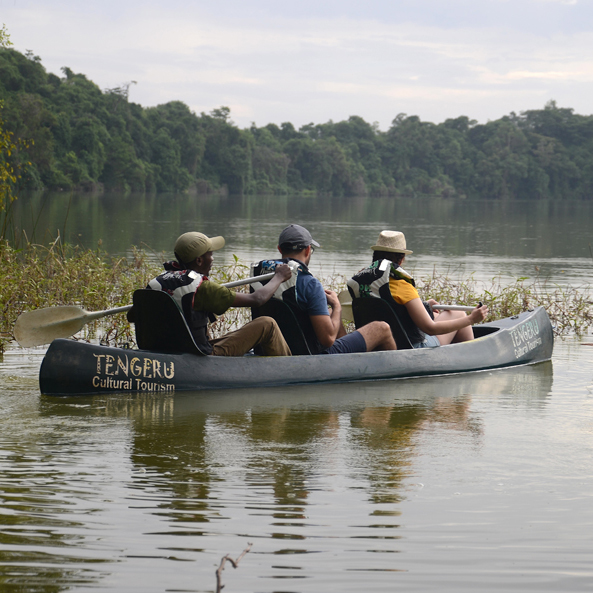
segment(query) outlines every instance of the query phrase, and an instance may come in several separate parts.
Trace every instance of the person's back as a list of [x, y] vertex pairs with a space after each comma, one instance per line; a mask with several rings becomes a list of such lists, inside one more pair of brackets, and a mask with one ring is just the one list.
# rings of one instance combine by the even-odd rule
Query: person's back
[[[274, 271], [278, 265], [284, 264], [289, 266], [293, 272], [291, 278], [283, 282], [274, 294], [274, 298], [283, 302], [288, 306], [298, 325], [307, 344], [308, 349], [311, 354], [318, 354], [325, 349], [319, 341], [310, 320], [308, 311], [299, 302], [297, 295], [306, 293], [305, 287], [313, 277], [304, 263], [295, 259], [283, 258], [272, 260], [263, 260], [252, 266], [251, 271], [252, 276], [264, 275]], [[254, 287], [259, 285], [253, 283]], [[324, 310], [328, 309], [326, 304]]]
[[[223, 237], [210, 238], [201, 233], [191, 232], [181, 235], [176, 241], [174, 250], [177, 261], [166, 262], [164, 272], [149, 282], [148, 289], [165, 291], [176, 301], [186, 320], [196, 343], [205, 353], [217, 356], [242, 356], [258, 344], [268, 356], [290, 356], [290, 350], [275, 321], [268, 317], [263, 317], [248, 323], [244, 326], [217, 339], [209, 339], [207, 325], [214, 315], [222, 315], [231, 307], [249, 307], [260, 306], [270, 298], [282, 281], [290, 277], [291, 273], [288, 266], [277, 266], [276, 274], [267, 285], [250, 294], [233, 291], [226, 287], [210, 280], [208, 276], [213, 262], [213, 252], [223, 247], [225, 242]], [[133, 308], [129, 319], [133, 321]]]
[[[415, 283], [412, 277], [400, 267], [396, 267], [394, 263], [383, 254], [378, 253], [368, 267], [361, 270], [348, 280], [347, 285], [352, 299], [371, 297], [378, 298], [388, 303], [396, 316], [403, 331], [408, 341], [412, 344], [425, 340], [425, 335], [412, 320], [405, 306], [394, 299], [391, 291], [393, 287], [393, 277], [404, 281], [401, 286], [400, 290], [406, 301], [416, 297]], [[433, 314], [428, 307], [429, 314]]]
[[[336, 354], [358, 352], [365, 352], [373, 350], [395, 350], [396, 346], [387, 323], [375, 322], [350, 334], [346, 333], [341, 320], [341, 305], [335, 291], [324, 290], [319, 280], [310, 273], [308, 266], [315, 248], [319, 246], [307, 229], [299, 225], [293, 224], [285, 228], [279, 236], [278, 249], [282, 257], [282, 261], [291, 261], [298, 262], [300, 269], [294, 283], [294, 301], [292, 305], [304, 328], [310, 327], [312, 331], [304, 330], [314, 336], [313, 345], [314, 353], [325, 354]], [[279, 290], [283, 299], [290, 303], [292, 299], [288, 298], [290, 286], [281, 286]]]
[[[425, 303], [420, 299], [413, 277], [402, 268], [406, 255], [414, 253], [407, 248], [404, 234], [398, 231], [382, 231], [376, 244], [370, 248], [373, 250], [373, 262], [370, 267], [358, 273], [351, 279], [361, 286], [364, 276], [385, 267], [381, 262], [389, 261], [388, 290], [381, 291], [379, 297], [391, 301], [414, 348], [429, 348], [472, 340], [474, 335], [470, 325], [483, 321], [488, 311], [486, 306], [476, 307], [470, 315], [457, 311], [429, 312], [431, 306], [439, 304], [433, 298]], [[368, 283], [362, 292], [370, 290], [370, 283]], [[382, 270], [380, 278], [385, 279]], [[348, 285], [352, 287], [350, 280]]]
[[212, 349], [208, 341], [206, 328], [210, 320], [207, 312], [193, 310], [193, 301], [195, 293], [204, 279], [203, 275], [183, 267], [176, 261], [168, 261], [163, 264], [165, 271], [150, 281], [146, 288], [153, 290], [160, 290], [169, 294], [175, 301], [180, 308], [197, 345], [207, 353], [211, 353]]

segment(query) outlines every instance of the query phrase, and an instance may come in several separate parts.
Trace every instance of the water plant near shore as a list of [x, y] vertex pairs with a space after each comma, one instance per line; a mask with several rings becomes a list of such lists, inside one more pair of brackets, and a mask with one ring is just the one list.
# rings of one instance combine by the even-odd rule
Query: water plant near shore
[[[64, 305], [78, 305], [89, 310], [100, 310], [129, 304], [130, 296], [134, 289], [145, 284], [154, 275], [156, 266], [152, 264], [145, 252], [134, 249], [130, 257], [110, 257], [98, 248], [94, 250], [63, 245], [59, 237], [48, 246], [28, 244], [19, 249], [12, 247], [6, 242], [0, 243], [0, 352], [13, 337], [12, 333], [15, 321], [22, 312], [40, 308]], [[123, 315], [107, 317], [100, 323], [88, 324], [80, 335], [81, 339], [91, 340], [99, 334], [110, 343], [133, 341], [133, 332]]]
[[[12, 333], [15, 321], [22, 312], [39, 308], [75, 304], [92, 311], [112, 308], [130, 304], [133, 291], [146, 285], [150, 279], [161, 272], [163, 256], [134, 248], [127, 257], [111, 257], [100, 249], [85, 249], [62, 244], [59, 237], [47, 246], [28, 244], [19, 250], [4, 242], [0, 242], [0, 353], [14, 337]], [[472, 277], [456, 278], [447, 273], [435, 272], [417, 281], [420, 294], [443, 303], [474, 304], [481, 301], [489, 306], [489, 320], [510, 316], [538, 306], [545, 307], [559, 335], [574, 333], [580, 335], [593, 326], [593, 301], [590, 285], [577, 287], [554, 284], [536, 275], [535, 279], [495, 277], [487, 284]], [[83, 340], [100, 340], [111, 345], [134, 344], [134, 330], [120, 313], [89, 324], [76, 337]], [[212, 337], [217, 337], [242, 325], [250, 320], [250, 309], [235, 308], [222, 315], [210, 327]], [[222, 283], [249, 276], [249, 267], [235, 257], [231, 264], [214, 268], [211, 278]], [[345, 288], [347, 278], [339, 274], [320, 279], [324, 285], [339, 292]]]

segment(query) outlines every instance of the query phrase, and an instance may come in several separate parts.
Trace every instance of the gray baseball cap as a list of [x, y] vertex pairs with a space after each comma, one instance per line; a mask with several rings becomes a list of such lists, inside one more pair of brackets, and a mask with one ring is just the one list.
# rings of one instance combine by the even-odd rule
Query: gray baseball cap
[[312, 237], [309, 231], [305, 228], [296, 224], [291, 224], [284, 229], [281, 233], [277, 244], [282, 248], [292, 250], [303, 249], [311, 245], [317, 247], [321, 246]]

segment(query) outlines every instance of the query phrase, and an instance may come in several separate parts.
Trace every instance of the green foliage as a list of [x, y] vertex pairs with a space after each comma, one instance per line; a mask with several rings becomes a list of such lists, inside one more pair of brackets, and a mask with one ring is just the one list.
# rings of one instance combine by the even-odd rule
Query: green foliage
[[[110, 257], [100, 249], [94, 250], [62, 245], [59, 238], [47, 246], [26, 244], [22, 249], [13, 248], [5, 241], [0, 241], [0, 352], [13, 337], [12, 332], [17, 318], [22, 312], [39, 308], [63, 305], [79, 305], [88, 310], [102, 310], [130, 304], [133, 291], [146, 285], [150, 279], [159, 274], [163, 269], [146, 252], [134, 249], [130, 257]], [[591, 286], [574, 287], [551, 284], [538, 277], [532, 280], [527, 278], [509, 279], [493, 278], [490, 283], [480, 283], [472, 277], [455, 278], [448, 274], [434, 274], [420, 279], [417, 284], [420, 292], [426, 298], [433, 298], [440, 302], [473, 305], [480, 301], [490, 308], [488, 321], [513, 315], [537, 306], [545, 306], [558, 334], [582, 334], [593, 326]], [[87, 340], [99, 339], [112, 345], [125, 343], [134, 344], [134, 333], [124, 315], [114, 315], [87, 325], [76, 338]], [[210, 326], [211, 337], [218, 337], [250, 321], [250, 310], [246, 308], [232, 308]], [[216, 268], [210, 276], [221, 284], [249, 276], [249, 267], [235, 256], [232, 264]], [[339, 293], [346, 288], [346, 277], [337, 275], [320, 279], [323, 285]], [[235, 289], [249, 291], [248, 286]]]
[[[11, 50], [4, 27], [0, 32], [0, 99], [4, 102], [3, 163], [21, 174], [4, 182], [30, 189], [75, 189], [94, 190], [104, 187], [118, 190], [176, 192], [193, 190], [201, 193], [343, 195], [474, 197], [497, 199], [593, 199], [593, 116], [581, 116], [550, 101], [543, 109], [509, 115], [481, 126], [463, 115], [437, 125], [406, 114], [397, 114], [387, 132], [355, 115], [342, 122], [310, 123], [298, 129], [288, 122], [241, 130], [233, 123], [229, 107], [222, 106], [198, 115], [178, 100], [147, 109], [129, 101], [130, 82], [103, 91], [84, 76], [64, 66], [61, 77], [46, 72], [38, 56]], [[7, 164], [8, 143], [12, 146]], [[26, 138], [27, 146], [18, 143]]]
[[13, 134], [5, 129], [3, 120], [1, 116], [2, 112], [2, 105], [0, 102], [0, 213], [4, 211], [7, 205], [14, 199], [13, 188], [17, 180], [17, 175], [11, 162], [11, 157], [13, 153], [17, 148], [12, 139]]
[[[14, 139], [14, 133], [7, 128], [4, 116], [4, 101], [0, 95], [0, 242], [4, 239], [8, 220], [7, 209], [16, 197], [15, 190], [17, 182], [21, 179], [23, 166], [32, 164], [19, 156], [19, 150], [28, 148], [33, 142], [29, 143], [22, 138]], [[0, 48], [7, 48], [12, 45], [4, 24], [0, 30]]]
[[[5, 241], [0, 241], [0, 354], [13, 337], [12, 331], [17, 318], [22, 312], [40, 308], [64, 305], [77, 305], [91, 311], [113, 308], [130, 304], [134, 290], [146, 286], [150, 279], [161, 273], [162, 269], [146, 252], [134, 249], [131, 257], [110, 257], [99, 248], [94, 250], [62, 245], [59, 237], [48, 246], [27, 244], [21, 249], [14, 248]], [[85, 340], [99, 339], [113, 345], [135, 342], [134, 332], [124, 315], [114, 315], [86, 325], [77, 338]], [[211, 336], [216, 337], [242, 325], [248, 320], [249, 309], [231, 309], [219, 318], [210, 328]], [[222, 283], [249, 276], [249, 267], [236, 258], [233, 264], [217, 268], [211, 276], [215, 280]], [[248, 290], [248, 287], [240, 287], [235, 290]]]
[[[3, 101], [0, 100], [0, 213], [5, 210], [7, 204], [13, 200], [12, 187], [16, 181], [16, 175], [10, 161], [11, 154], [16, 148], [12, 140], [12, 133], [5, 129], [5, 123], [2, 117]], [[7, 48], [11, 43], [4, 24], [0, 30], [0, 48]], [[4, 74], [0, 69], [0, 77]]]
[[558, 334], [563, 335], [571, 333], [582, 335], [593, 326], [593, 303], [590, 285], [578, 287], [558, 285], [538, 276], [532, 279], [526, 277], [513, 279], [495, 277], [488, 283], [480, 283], [472, 277], [453, 278], [447, 274], [434, 273], [430, 276], [421, 278], [417, 285], [424, 298], [433, 298], [439, 302], [472, 305], [482, 302], [489, 307], [488, 321], [504, 318], [541, 306], [545, 308]]
[[8, 47], [12, 45], [12, 43], [10, 40], [9, 35], [6, 29], [6, 26], [3, 24], [2, 28], [0, 28], [0, 47], [4, 47], [4, 48]]
[[[136, 252], [130, 262], [124, 258], [110, 258], [99, 250], [85, 250], [61, 245], [59, 238], [48, 246], [27, 245], [22, 249], [15, 249], [4, 241], [0, 242], [0, 343], [0, 352], [12, 336], [12, 329], [18, 316], [24, 311], [45, 307], [69, 304], [75, 304], [91, 310], [99, 310], [111, 306], [120, 306], [129, 304], [133, 290], [144, 285], [154, 275], [156, 266], [150, 263], [144, 253]], [[102, 326], [101, 333], [113, 342], [132, 340], [132, 333], [125, 319], [111, 320]], [[96, 336], [98, 324], [90, 324], [84, 331], [83, 336], [88, 339]]]

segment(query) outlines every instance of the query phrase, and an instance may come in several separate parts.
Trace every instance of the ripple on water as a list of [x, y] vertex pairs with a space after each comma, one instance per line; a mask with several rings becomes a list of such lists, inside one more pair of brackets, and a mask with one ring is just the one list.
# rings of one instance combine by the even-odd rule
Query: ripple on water
[[584, 591], [591, 581], [591, 458], [593, 454], [593, 349], [569, 340], [557, 342], [553, 364], [435, 379], [208, 394], [72, 398], [43, 398], [38, 393], [37, 375], [42, 353], [8, 352], [0, 366], [0, 493], [1, 503], [0, 580], [33, 590], [160, 591], [167, 590], [214, 591], [215, 571], [224, 555], [238, 556], [250, 541], [255, 544], [236, 570], [224, 570], [225, 590], [297, 590], [303, 593], [407, 590]]

